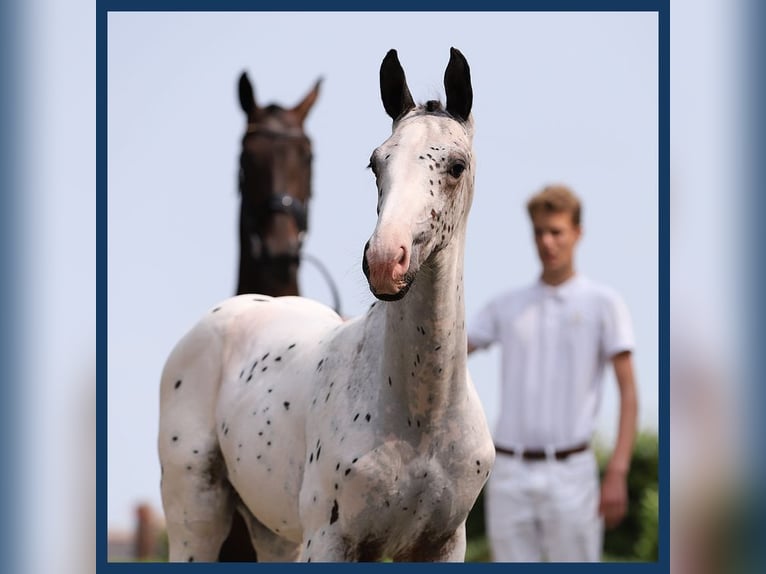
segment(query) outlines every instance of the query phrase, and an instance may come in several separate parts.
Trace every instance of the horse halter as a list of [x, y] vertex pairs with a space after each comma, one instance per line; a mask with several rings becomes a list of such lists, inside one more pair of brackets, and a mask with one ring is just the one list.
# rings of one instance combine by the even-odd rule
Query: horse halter
[[[298, 229], [300, 247], [308, 226], [308, 209], [306, 203], [286, 193], [272, 193], [269, 198], [253, 204], [248, 195], [244, 193], [244, 179], [242, 170], [240, 170], [239, 189], [243, 204], [243, 212], [252, 213], [263, 212], [268, 213], [269, 217], [276, 213], [283, 213], [291, 216], [294, 220]], [[256, 225], [252, 221], [248, 221], [248, 226], [253, 237], [258, 240], [260, 246], [257, 257], [251, 253], [252, 258], [262, 264], [267, 263], [281, 266], [281, 271], [286, 272], [291, 264], [299, 265], [302, 260], [306, 260], [314, 265], [328, 284], [333, 301], [333, 308], [340, 316], [341, 308], [339, 291], [329, 272], [319, 259], [309, 254], [303, 254], [300, 248], [296, 254], [271, 254]], [[296, 128], [283, 131], [272, 130], [259, 125], [250, 123], [244, 137], [262, 137], [274, 139], [308, 141], [307, 136], [300, 130]], [[248, 214], [248, 218], [252, 220], [252, 216]]]
[[[267, 213], [269, 218], [278, 212], [292, 217], [299, 232], [299, 240], [302, 244], [302, 239], [308, 227], [308, 211], [306, 203], [295, 197], [285, 192], [274, 192], [266, 199], [254, 203], [244, 191], [244, 172], [240, 168], [239, 189], [244, 207], [248, 213]], [[258, 255], [253, 254], [254, 259], [261, 262], [281, 263], [286, 266], [290, 264], [298, 264], [300, 260], [300, 254], [271, 254], [256, 224], [249, 222], [250, 233], [261, 243]], [[253, 137], [263, 137], [275, 140], [297, 140], [308, 141], [307, 137], [299, 128], [277, 131], [255, 124], [249, 123], [244, 138]]]
[[243, 210], [248, 212], [245, 216], [247, 220], [248, 234], [260, 244], [257, 252], [251, 252], [252, 259], [262, 263], [281, 264], [287, 265], [300, 263], [300, 253], [272, 254], [258, 227], [254, 222], [254, 218], [250, 213], [248, 206], [267, 213], [269, 217], [277, 213], [283, 213], [293, 217], [299, 232], [299, 243], [302, 243], [303, 236], [307, 230], [307, 209], [303, 202], [285, 193], [274, 193], [267, 199], [255, 205], [249, 206], [251, 202], [245, 194], [240, 190], [242, 194]]

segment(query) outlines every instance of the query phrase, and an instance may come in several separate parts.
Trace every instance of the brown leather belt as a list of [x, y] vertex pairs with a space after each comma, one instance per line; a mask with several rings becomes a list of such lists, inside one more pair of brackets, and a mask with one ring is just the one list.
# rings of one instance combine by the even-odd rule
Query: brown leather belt
[[[567, 449], [555, 451], [553, 454], [556, 460], [564, 460], [570, 456], [578, 453], [583, 452], [589, 448], [589, 443], [583, 443], [583, 444]], [[521, 453], [521, 457], [525, 460], [545, 460], [547, 457], [546, 451], [541, 449], [523, 450]], [[502, 454], [513, 456], [518, 455], [518, 452], [513, 449], [495, 446], [496, 452]]]

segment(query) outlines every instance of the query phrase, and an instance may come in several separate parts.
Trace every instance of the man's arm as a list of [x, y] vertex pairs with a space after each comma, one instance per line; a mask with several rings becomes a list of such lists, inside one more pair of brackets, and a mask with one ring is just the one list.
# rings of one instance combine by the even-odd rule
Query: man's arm
[[627, 511], [628, 500], [627, 491], [627, 475], [629, 470], [637, 426], [637, 397], [631, 353], [627, 351], [615, 355], [612, 360], [620, 396], [620, 405], [618, 435], [612, 456], [606, 468], [601, 488], [601, 498], [599, 511], [604, 517], [606, 526], [610, 528], [619, 524]]

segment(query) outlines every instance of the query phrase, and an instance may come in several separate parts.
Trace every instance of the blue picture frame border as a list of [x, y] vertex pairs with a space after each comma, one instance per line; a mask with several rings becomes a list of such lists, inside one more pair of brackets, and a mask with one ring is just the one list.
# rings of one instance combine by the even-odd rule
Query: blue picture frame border
[[[176, 568], [192, 568], [200, 572], [252, 572], [255, 568], [284, 572], [295, 569], [306, 568], [337, 572], [345, 568], [443, 569], [451, 568], [487, 571], [510, 568], [516, 573], [596, 572], [606, 574], [629, 572], [645, 574], [669, 572], [669, 345], [669, 215], [670, 149], [669, 108], [670, 28], [668, 0], [521, 0], [502, 3], [495, 1], [472, 2], [470, 10], [451, 0], [420, 0], [407, 2], [396, 0], [364, 2], [364, 6], [343, 0], [312, 2], [304, 0], [268, 0], [256, 3], [241, 0], [96, 0], [96, 59], [97, 81], [96, 109], [97, 119], [96, 137], [97, 227], [97, 349], [97, 415], [96, 564], [97, 572], [164, 572]], [[658, 16], [658, 86], [659, 140], [658, 144], [659, 234], [658, 270], [659, 318], [659, 429], [659, 560], [651, 563], [549, 564], [504, 564], [500, 563], [446, 564], [261, 564], [204, 564], [108, 563], [107, 558], [107, 319], [108, 310], [107, 287], [108, 247], [107, 138], [108, 16], [109, 12], [181, 11], [254, 11], [268, 11], [520, 11], [551, 12], [564, 11], [655, 12]]]
[[4, 83], [0, 95], [0, 206], [0, 267], [6, 274], [0, 282], [0, 300], [7, 302], [3, 320], [0, 324], [0, 408], [4, 411], [0, 417], [0, 447], [6, 460], [19, 462], [7, 465], [0, 478], [0, 503], [3, 509], [3, 516], [0, 520], [0, 553], [3, 557], [3, 565], [14, 572], [23, 565], [21, 537], [18, 530], [18, 517], [23, 516], [24, 505], [17, 493], [24, 490], [23, 478], [25, 450], [18, 439], [19, 428], [23, 427], [19, 411], [11, 406], [24, 403], [24, 388], [17, 382], [22, 380], [23, 341], [28, 327], [22, 315], [20, 302], [24, 296], [23, 276], [24, 264], [23, 242], [18, 239], [23, 236], [21, 223], [24, 187], [23, 166], [25, 162], [17, 139], [24, 133], [19, 111], [22, 107], [22, 94], [18, 86], [22, 84], [23, 66], [15, 56], [22, 37], [21, 33], [15, 23], [19, 21], [22, 11], [17, 2], [7, 2], [0, 4], [0, 76]]

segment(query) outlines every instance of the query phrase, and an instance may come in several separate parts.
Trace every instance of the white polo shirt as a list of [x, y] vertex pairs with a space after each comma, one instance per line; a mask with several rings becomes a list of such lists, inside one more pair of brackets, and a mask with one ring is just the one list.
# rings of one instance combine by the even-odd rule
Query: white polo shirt
[[468, 340], [479, 349], [498, 342], [501, 346], [501, 372], [502, 382], [500, 412], [494, 436], [496, 444], [508, 448], [541, 448], [566, 449], [591, 440], [600, 403], [604, 369], [617, 353], [634, 350], [634, 339], [631, 318], [622, 298], [610, 288], [593, 282], [579, 274], [555, 288], [539, 281], [530, 286], [503, 294], [490, 301], [469, 324]]

